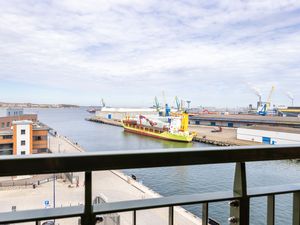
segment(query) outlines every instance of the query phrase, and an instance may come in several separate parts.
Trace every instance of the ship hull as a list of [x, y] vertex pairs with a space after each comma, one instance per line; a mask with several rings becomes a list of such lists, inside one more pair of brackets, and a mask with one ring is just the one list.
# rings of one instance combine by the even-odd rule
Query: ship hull
[[131, 127], [127, 126], [123, 123], [124, 130], [127, 132], [133, 133], [145, 136], [154, 137], [152, 138], [157, 138], [165, 140], [181, 142], [191, 142], [193, 138], [193, 135], [187, 135], [187, 136], [175, 134], [170, 133], [166, 131], [165, 131], [161, 133], [157, 133], [149, 131], [144, 131], [146, 130]]

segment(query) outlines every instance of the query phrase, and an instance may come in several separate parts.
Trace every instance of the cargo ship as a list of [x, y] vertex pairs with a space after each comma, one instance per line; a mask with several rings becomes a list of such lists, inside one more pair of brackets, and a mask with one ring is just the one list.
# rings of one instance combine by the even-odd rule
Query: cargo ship
[[142, 115], [138, 115], [134, 118], [127, 117], [122, 120], [122, 124], [126, 132], [136, 133], [137, 134], [166, 140], [182, 142], [191, 142], [195, 134], [188, 131], [188, 113], [182, 113], [180, 117], [147, 117]]

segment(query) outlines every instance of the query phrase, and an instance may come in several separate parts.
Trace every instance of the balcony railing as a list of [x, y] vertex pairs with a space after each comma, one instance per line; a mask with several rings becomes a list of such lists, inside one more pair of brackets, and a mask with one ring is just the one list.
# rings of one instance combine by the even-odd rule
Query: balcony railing
[[[174, 206], [196, 204], [202, 204], [202, 220], [203, 224], [208, 224], [208, 204], [212, 202], [226, 201], [230, 201], [230, 213], [229, 217], [231, 224], [244, 225], [249, 225], [250, 198], [263, 196], [267, 196], [267, 225], [274, 225], [275, 207], [274, 196], [280, 194], [293, 193], [293, 225], [300, 225], [300, 184], [293, 184], [267, 187], [253, 188], [247, 188], [246, 167], [246, 162], [276, 160], [296, 159], [300, 158], [300, 147], [294, 146], [258, 146], [256, 147], [234, 147], [190, 149], [133, 151], [115, 152], [104, 152], [72, 154], [56, 154], [21, 156], [2, 156], [0, 159], [0, 176], [7, 176], [56, 173], [69, 172], [85, 172], [85, 202], [84, 206], [67, 207], [47, 209], [41, 209], [0, 213], [0, 224], [4, 224], [34, 221], [38, 224], [38, 221], [50, 219], [55, 219], [75, 217], [81, 217], [81, 224], [86, 225], [95, 224], [96, 216], [111, 213], [132, 211], [134, 225], [136, 224], [136, 212], [140, 210], [169, 207], [169, 225], [174, 225]], [[136, 200], [108, 203], [104, 203], [96, 205], [92, 205], [92, 172], [103, 170], [159, 167], [193, 165], [208, 164], [219, 164], [222, 163], [236, 163], [234, 182], [232, 191], [214, 192], [201, 194], [181, 195], [149, 199]]]

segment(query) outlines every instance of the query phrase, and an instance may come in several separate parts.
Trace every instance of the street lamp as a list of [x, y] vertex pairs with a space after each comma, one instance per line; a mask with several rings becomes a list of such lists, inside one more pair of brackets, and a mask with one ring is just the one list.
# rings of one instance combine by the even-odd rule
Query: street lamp
[[55, 201], [56, 203], [55, 198], [56, 192], [55, 187], [56, 189], [55, 182], [55, 174], [53, 174], [53, 208], [55, 208]]
[[[56, 190], [55, 187], [56, 189], [55, 182], [55, 174], [53, 174], [53, 208], [56, 208], [56, 203], [55, 205], [56, 199], [55, 198], [56, 194]], [[54, 225], [55, 223], [55, 218], [54, 220]]]

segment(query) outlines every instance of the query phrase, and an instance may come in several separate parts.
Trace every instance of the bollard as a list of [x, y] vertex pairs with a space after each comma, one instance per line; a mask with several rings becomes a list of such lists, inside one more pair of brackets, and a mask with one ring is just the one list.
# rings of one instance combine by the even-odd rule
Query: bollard
[[236, 217], [233, 216], [233, 217], [228, 218], [228, 222], [231, 224], [237, 224], [238, 221]]
[[230, 207], [239, 207], [239, 201], [237, 200], [233, 200], [228, 203]]

